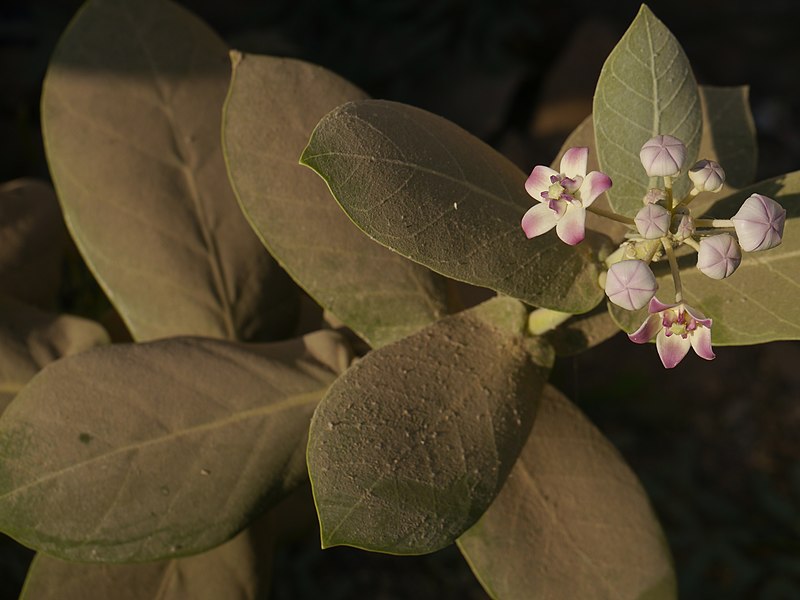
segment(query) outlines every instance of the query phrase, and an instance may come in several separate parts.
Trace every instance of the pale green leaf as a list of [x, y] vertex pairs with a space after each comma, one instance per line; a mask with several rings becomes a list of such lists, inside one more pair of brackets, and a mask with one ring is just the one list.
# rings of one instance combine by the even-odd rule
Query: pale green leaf
[[[787, 216], [782, 243], [774, 249], [752, 253], [743, 253], [742, 263], [733, 275], [723, 280], [710, 279], [696, 268], [697, 255], [693, 252], [679, 259], [684, 300], [713, 319], [712, 340], [714, 345], [746, 345], [782, 340], [800, 340], [800, 209], [800, 170], [758, 183], [722, 200], [710, 209], [709, 214], [714, 217], [727, 219], [734, 215], [743, 201], [753, 193], [759, 193], [773, 198], [786, 208]], [[633, 312], [612, 307], [610, 312], [624, 330], [634, 331], [646, 317], [646, 310]], [[664, 302], [673, 302], [674, 288], [669, 270], [663, 263], [657, 271], [659, 290], [656, 295]]]
[[248, 529], [226, 543], [207, 552], [190, 557], [139, 564], [111, 565], [66, 562], [43, 554], [37, 554], [30, 568], [19, 600], [265, 600], [268, 596], [269, 584], [268, 577], [271, 545], [262, 541], [255, 543], [253, 532]]
[[559, 240], [554, 233], [527, 240], [519, 224], [524, 213], [535, 201], [524, 191], [525, 174], [492, 148], [445, 119], [414, 107], [386, 101], [368, 100], [344, 104], [323, 118], [315, 130], [301, 160], [324, 178], [339, 203], [354, 222], [373, 239], [407, 257], [449, 277], [510, 295], [530, 304], [572, 313], [586, 312], [598, 304], [603, 294], [597, 283], [598, 269], [588, 243], [571, 248]]
[[677, 597], [676, 583], [666, 540], [641, 484], [614, 447], [569, 400], [551, 386], [546, 386], [530, 436], [499, 495], [476, 525], [459, 538], [458, 545], [480, 582], [493, 598], [505, 600], [570, 599], [617, 600], [624, 598], [643, 600], [669, 600]]
[[53, 309], [56, 304], [62, 278], [62, 268], [67, 240], [67, 236], [56, 197], [50, 184], [33, 179], [19, 179], [0, 185], [0, 289], [4, 294], [44, 309]]
[[497, 298], [475, 308], [444, 319], [404, 339], [369, 353], [337, 380], [315, 412], [311, 425], [308, 453], [309, 472], [320, 523], [322, 546], [346, 545], [393, 554], [417, 554], [435, 551], [449, 544], [477, 520], [500, 489], [527, 436], [552, 358], [552, 349], [540, 338], [525, 338], [526, 311], [521, 303], [509, 298]]
[[243, 216], [228, 182], [220, 144], [221, 112], [230, 74], [226, 45], [200, 20], [168, 0], [90, 0], [80, 11], [58, 43], [46, 75], [42, 99], [42, 124], [48, 161], [67, 224], [83, 256], [137, 341], [184, 334], [233, 339], [257, 339], [291, 332], [296, 297], [289, 278], [267, 254]]
[[64, 559], [97, 562], [126, 562], [152, 560], [194, 553], [216, 546], [244, 528], [257, 514], [306, 478], [304, 441], [313, 409], [339, 371], [346, 367], [350, 357], [339, 335], [326, 330], [295, 340], [271, 344], [248, 345], [203, 338], [176, 338], [135, 345], [113, 345], [57, 361], [40, 372], [17, 396], [0, 419], [0, 529], [26, 545]]
[[0, 415], [14, 397], [40, 369], [54, 360], [80, 352], [96, 346], [109, 344], [108, 336], [103, 327], [93, 321], [69, 315], [59, 315], [48, 313], [0, 295]]
[[225, 111], [223, 131], [224, 149], [232, 184], [242, 206], [252, 225], [274, 257], [311, 296], [375, 347], [402, 337], [439, 318], [445, 311], [444, 285], [442, 280], [430, 271], [373, 242], [355, 227], [333, 199], [323, 181], [297, 162], [317, 122], [327, 113], [344, 102], [366, 98], [365, 94], [346, 81], [323, 68], [295, 60], [233, 53], [233, 74]]
[[665, 134], [677, 137], [685, 143], [688, 150], [682, 176], [675, 183], [676, 194], [680, 195], [689, 189], [686, 172], [693, 164], [699, 147], [702, 128], [702, 114], [697, 86], [688, 59], [677, 40], [666, 26], [643, 4], [634, 21], [606, 60], [597, 83], [593, 106], [594, 127], [600, 169], [611, 177], [614, 185], [607, 193], [611, 206], [619, 213], [631, 216], [639, 210], [650, 182], [639, 159], [639, 152], [644, 142], [656, 135]]

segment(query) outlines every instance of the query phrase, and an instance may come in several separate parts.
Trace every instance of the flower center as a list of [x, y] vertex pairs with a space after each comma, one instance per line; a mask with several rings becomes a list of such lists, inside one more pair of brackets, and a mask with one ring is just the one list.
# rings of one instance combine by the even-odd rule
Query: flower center
[[540, 193], [543, 199], [549, 201], [550, 207], [560, 218], [566, 206], [562, 203], [567, 203], [580, 206], [581, 200], [574, 195], [578, 192], [584, 178], [577, 176], [573, 178], [558, 174], [550, 177], [551, 184], [547, 191]]
[[679, 335], [684, 339], [690, 334], [696, 330], [699, 324], [692, 316], [681, 307], [676, 309], [663, 311], [662, 316], [662, 325], [665, 331], [665, 335], [668, 337], [672, 335]]

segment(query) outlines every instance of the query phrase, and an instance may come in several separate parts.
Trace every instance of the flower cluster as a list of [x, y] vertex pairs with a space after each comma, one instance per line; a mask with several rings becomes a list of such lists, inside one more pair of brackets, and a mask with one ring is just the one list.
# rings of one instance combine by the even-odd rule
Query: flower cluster
[[[677, 249], [684, 245], [697, 253], [697, 268], [711, 279], [723, 279], [731, 276], [741, 264], [742, 253], [768, 250], [781, 243], [786, 215], [785, 209], [771, 198], [757, 193], [747, 198], [731, 219], [694, 218], [689, 205], [702, 192], [720, 192], [725, 182], [725, 172], [717, 162], [703, 159], [689, 168], [687, 174], [693, 186], [687, 196], [679, 200], [673, 197], [672, 179], [681, 174], [687, 154], [686, 146], [674, 136], [660, 135], [645, 142], [640, 151], [640, 160], [648, 176], [663, 180], [663, 188], [650, 188], [643, 199], [643, 206], [633, 219], [593, 208], [592, 203], [613, 184], [607, 175], [596, 170], [587, 174], [588, 148], [570, 148], [564, 155], [558, 172], [545, 166], [536, 166], [525, 183], [526, 190], [537, 202], [522, 218], [521, 227], [529, 239], [555, 229], [558, 237], [573, 246], [584, 239], [586, 210], [626, 224], [630, 230], [621, 246], [606, 259], [607, 272], [603, 274], [602, 284], [610, 301], [625, 310], [639, 310], [648, 305], [649, 315], [637, 331], [629, 335], [632, 342], [643, 343], [655, 339], [659, 355], [666, 369], [679, 364], [691, 347], [702, 359], [714, 359], [711, 343], [712, 320], [684, 302], [676, 254]], [[675, 289], [675, 304], [665, 304], [655, 297], [658, 285], [649, 264], [663, 259], [669, 262]]]

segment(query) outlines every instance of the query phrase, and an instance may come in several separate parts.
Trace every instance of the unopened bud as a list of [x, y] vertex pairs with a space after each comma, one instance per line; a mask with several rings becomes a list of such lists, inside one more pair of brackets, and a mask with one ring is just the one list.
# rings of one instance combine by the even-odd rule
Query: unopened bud
[[752, 194], [743, 204], [731, 220], [733, 223], [742, 249], [749, 252], [769, 249], [781, 244], [786, 214], [786, 210], [771, 198], [758, 194]]
[[673, 214], [671, 230], [674, 232], [674, 238], [679, 242], [684, 240], [693, 236], [695, 232], [695, 227], [694, 220], [689, 211], [682, 207]]
[[605, 284], [605, 291], [610, 301], [627, 310], [637, 310], [645, 306], [654, 295], [658, 287], [655, 277], [647, 264], [640, 260], [623, 260], [612, 265], [608, 271]]
[[639, 210], [634, 219], [635, 224], [640, 235], [646, 239], [659, 239], [668, 233], [671, 219], [670, 212], [665, 208], [657, 204], [648, 204]]
[[684, 144], [677, 138], [667, 135], [658, 135], [645, 142], [640, 151], [640, 159], [648, 176], [655, 176], [670, 177], [678, 175], [684, 162], [687, 150]]
[[698, 162], [689, 170], [688, 175], [694, 185], [694, 188], [699, 192], [711, 192], [715, 193], [721, 190], [725, 181], [725, 173], [722, 167], [717, 162], [704, 159]]
[[650, 188], [643, 198], [642, 201], [644, 205], [653, 204], [659, 204], [663, 205], [666, 201], [666, 194], [664, 190], [657, 188]]
[[711, 279], [723, 279], [732, 275], [741, 262], [741, 250], [739, 244], [733, 236], [727, 233], [723, 233], [704, 238], [700, 242], [700, 248], [698, 254], [697, 268]]

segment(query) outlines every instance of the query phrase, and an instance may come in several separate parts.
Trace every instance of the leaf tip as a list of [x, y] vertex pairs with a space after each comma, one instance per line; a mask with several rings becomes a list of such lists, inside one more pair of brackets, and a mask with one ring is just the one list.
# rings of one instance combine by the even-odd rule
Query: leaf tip
[[244, 54], [240, 51], [232, 48], [229, 52], [229, 56], [231, 61], [232, 68], [235, 69], [240, 65], [244, 58]]

